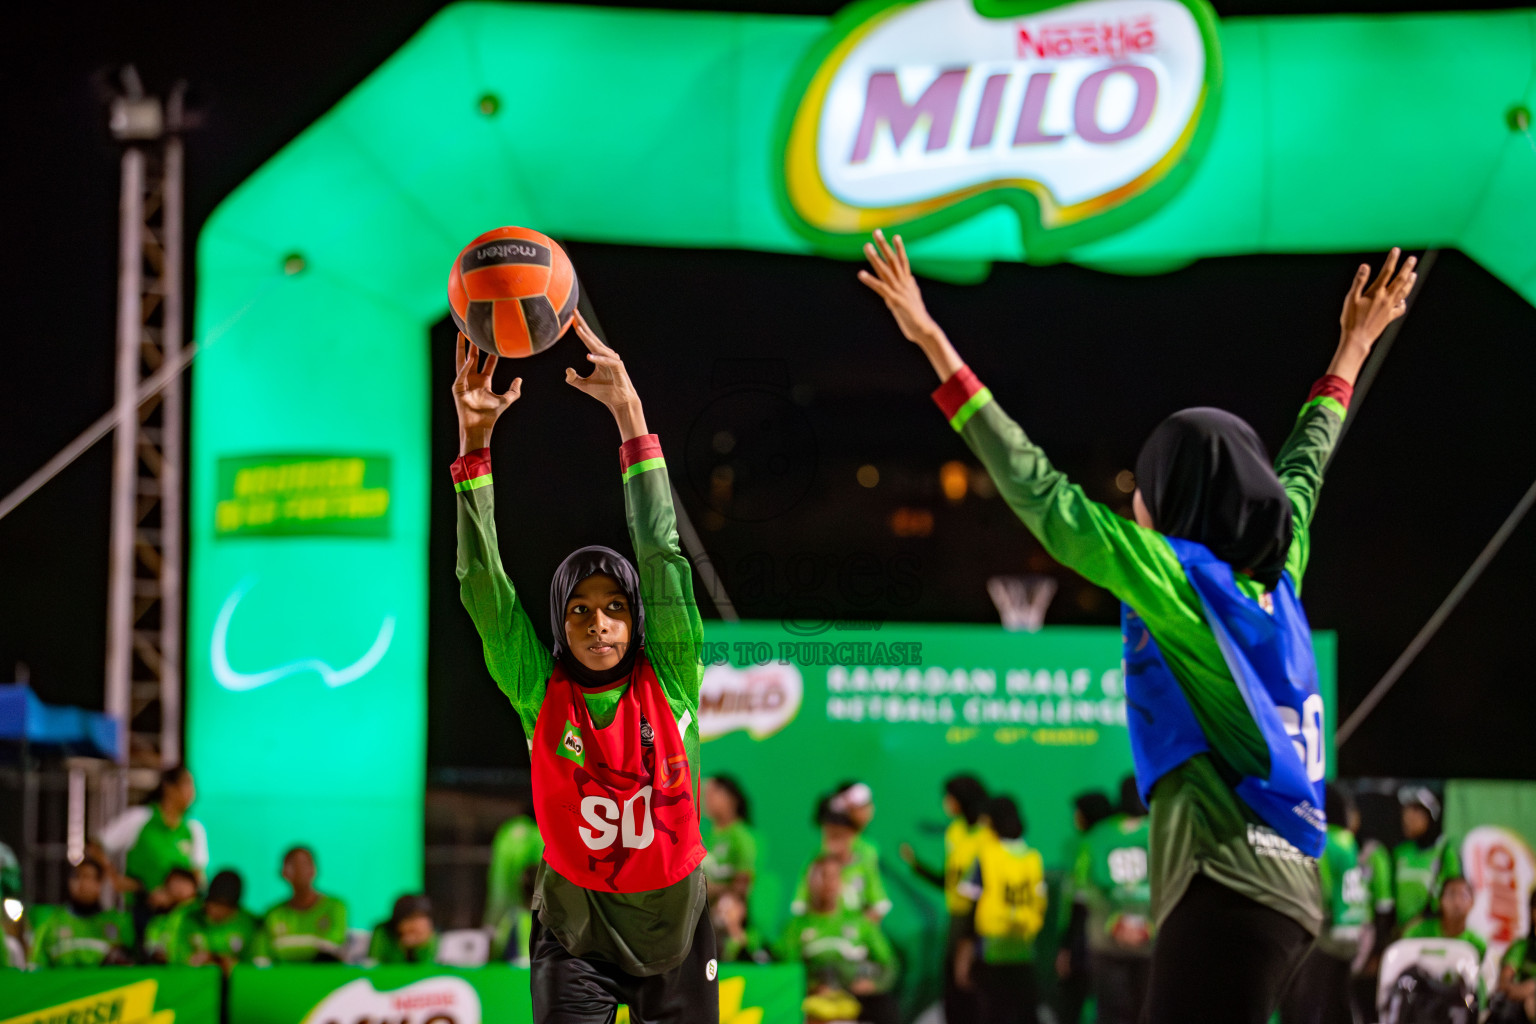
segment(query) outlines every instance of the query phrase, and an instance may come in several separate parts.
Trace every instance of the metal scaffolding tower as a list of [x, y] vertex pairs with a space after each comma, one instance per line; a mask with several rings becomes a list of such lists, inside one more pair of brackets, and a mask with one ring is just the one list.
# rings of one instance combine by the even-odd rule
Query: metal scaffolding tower
[[182, 760], [183, 556], [182, 550], [183, 394], [180, 376], [139, 404], [141, 383], [166, 363], [179, 361], [182, 350], [183, 83], [176, 86], [166, 101], [145, 94], [137, 72], [130, 66], [121, 75], [121, 91], [111, 102], [109, 126], [122, 147], [115, 452], [112, 499], [105, 709], [121, 723], [119, 751], [133, 776], [173, 765]]

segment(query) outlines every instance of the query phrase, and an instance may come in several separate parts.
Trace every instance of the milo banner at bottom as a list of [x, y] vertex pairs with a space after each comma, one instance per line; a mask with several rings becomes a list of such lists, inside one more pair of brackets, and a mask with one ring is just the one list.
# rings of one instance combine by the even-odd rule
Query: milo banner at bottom
[[0, 1024], [220, 1024], [221, 980], [218, 968], [115, 968], [59, 969], [35, 972], [0, 971]]
[[[532, 1024], [529, 970], [502, 965], [463, 969], [430, 966], [361, 967], [329, 966], [237, 967], [230, 980], [227, 1024], [415, 1024]], [[720, 1024], [788, 1024], [802, 1020], [799, 1009], [804, 992], [804, 973], [798, 965], [720, 967]]]

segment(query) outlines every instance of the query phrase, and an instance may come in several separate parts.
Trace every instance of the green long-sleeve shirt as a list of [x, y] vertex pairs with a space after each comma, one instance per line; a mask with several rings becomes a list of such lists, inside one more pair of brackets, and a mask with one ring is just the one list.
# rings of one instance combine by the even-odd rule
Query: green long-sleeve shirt
[[487, 878], [487, 899], [485, 925], [494, 928], [513, 907], [526, 907], [529, 896], [522, 891], [524, 872], [541, 862], [545, 844], [532, 817], [520, 816], [506, 821], [499, 829], [492, 843], [491, 862]]
[[60, 906], [33, 908], [35, 924], [29, 961], [33, 968], [96, 967], [113, 960], [127, 962], [133, 939], [133, 923], [125, 912], [95, 908], [78, 908], [68, 903]]
[[[686, 724], [684, 737], [697, 803], [700, 778], [699, 696], [702, 679], [703, 624], [693, 595], [691, 567], [679, 546], [669, 477], [658, 439], [652, 434], [625, 441], [619, 452], [629, 533], [635, 550], [645, 622], [643, 657], [648, 659], [677, 722]], [[458, 576], [462, 601], [481, 636], [488, 670], [519, 715], [529, 747], [553, 666], [551, 651], [538, 639], [523, 601], [503, 568], [497, 538], [489, 450], [481, 449], [459, 458], [451, 469], [457, 492]], [[664, 890], [627, 894], [594, 892], [561, 877], [545, 862], [540, 865], [533, 902], [541, 920], [571, 953], [612, 960], [634, 975], [661, 974], [686, 958], [694, 924], [704, 905], [705, 884], [701, 869]], [[611, 721], [627, 684], [584, 696], [599, 729]]]
[[809, 987], [828, 985], [848, 990], [859, 979], [873, 980], [877, 991], [887, 991], [895, 984], [897, 973], [896, 958], [889, 942], [879, 926], [858, 911], [841, 906], [827, 913], [805, 912], [793, 918], [786, 927], [781, 952], [783, 960], [804, 963]]
[[1420, 917], [1437, 913], [1440, 891], [1447, 880], [1462, 873], [1458, 844], [1444, 834], [1427, 846], [1420, 846], [1417, 842], [1406, 840], [1395, 847], [1391, 855], [1395, 906], [1398, 923], [1405, 926]]
[[[937, 404], [991, 474], [1001, 495], [1053, 558], [1123, 600], [1144, 619], [1203, 731], [1213, 753], [1199, 755], [1163, 777], [1153, 790], [1151, 813], [1151, 868], [1154, 917], [1161, 924], [1195, 874], [1201, 873], [1289, 916], [1316, 934], [1323, 921], [1316, 863], [1270, 830], [1230, 789], [1218, 764], [1239, 775], [1268, 776], [1268, 747], [1223, 657], [1200, 600], [1168, 539], [1093, 501], [1053, 465], [968, 368], [961, 368], [933, 394]], [[1352, 388], [1337, 377], [1325, 377], [1313, 390], [1275, 464], [1293, 508], [1293, 537], [1285, 567], [1299, 593], [1310, 550], [1309, 529], [1321, 486], [1323, 468], [1338, 437]], [[1258, 599], [1265, 588], [1250, 577], [1237, 575], [1237, 586], [1250, 597]]]
[[347, 907], [343, 901], [335, 897], [322, 895], [310, 908], [300, 909], [285, 901], [269, 909], [253, 939], [251, 958], [259, 966], [268, 966], [274, 963], [307, 963], [319, 960], [339, 960], [344, 950], [347, 936]]

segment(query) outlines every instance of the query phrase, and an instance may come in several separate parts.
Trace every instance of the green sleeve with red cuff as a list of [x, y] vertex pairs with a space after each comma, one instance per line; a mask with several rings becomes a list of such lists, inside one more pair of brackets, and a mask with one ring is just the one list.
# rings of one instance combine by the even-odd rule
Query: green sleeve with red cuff
[[1299, 595], [1310, 552], [1310, 526], [1317, 504], [1326, 462], [1338, 440], [1354, 387], [1338, 376], [1326, 375], [1315, 384], [1275, 462], [1276, 471], [1292, 503], [1293, 537], [1285, 566]]
[[[962, 367], [932, 394], [936, 404], [989, 472], [1005, 500], [1054, 559], [1123, 600], [1144, 619], [1183, 690], [1209, 742], [1222, 759], [1241, 774], [1268, 776], [1268, 753], [1264, 739], [1232, 677], [1205, 617], [1202, 604], [1166, 538], [1093, 501], [1049, 461], [1045, 454], [1005, 412], [968, 367]], [[1338, 378], [1324, 378], [1314, 390], [1282, 452], [1276, 468], [1296, 507], [1300, 556], [1294, 543], [1291, 556], [1300, 566], [1305, 563], [1306, 533], [1329, 452], [1337, 438], [1349, 390]], [[1256, 597], [1263, 589], [1257, 582], [1239, 575], [1239, 586]]]
[[552, 668], [552, 655], [536, 635], [524, 604], [504, 570], [499, 551], [495, 522], [490, 450], [481, 448], [459, 457], [450, 468], [457, 496], [457, 573], [462, 601], [481, 636], [487, 668], [517, 712], [530, 743]]
[[636, 557], [645, 617], [645, 651], [679, 721], [685, 714], [696, 720], [703, 669], [700, 654], [704, 640], [703, 625], [694, 596], [691, 566], [680, 547], [669, 475], [657, 434], [648, 434], [625, 441], [619, 450], [628, 526]]

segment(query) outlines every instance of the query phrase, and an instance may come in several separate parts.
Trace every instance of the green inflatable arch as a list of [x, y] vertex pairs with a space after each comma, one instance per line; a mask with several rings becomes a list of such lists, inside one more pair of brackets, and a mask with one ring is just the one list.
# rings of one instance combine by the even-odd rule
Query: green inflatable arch
[[[1101, 5], [921, 0], [858, 5], [836, 19], [466, 3], [447, 8], [347, 97], [238, 188], [211, 217], [198, 242], [197, 383], [194, 402], [188, 695], [190, 747], [216, 862], [241, 868], [257, 905], [279, 897], [274, 865], [287, 844], [308, 841], [359, 923], [383, 918], [394, 895], [420, 887], [425, 730], [428, 488], [446, 484], [446, 467], [428, 464], [428, 328], [446, 314], [445, 275], [457, 249], [488, 226], [525, 223], [562, 238], [650, 245], [842, 252], [872, 223], [906, 224], [917, 260], [933, 273], [978, 277], [991, 260], [1062, 259], [1122, 272], [1152, 272], [1223, 254], [1458, 247], [1536, 303], [1536, 149], [1519, 113], [1536, 105], [1536, 12], [1215, 20], [1201, 0], [1146, 0], [1144, 17]], [[1102, 178], [1093, 195], [1065, 194]]]

